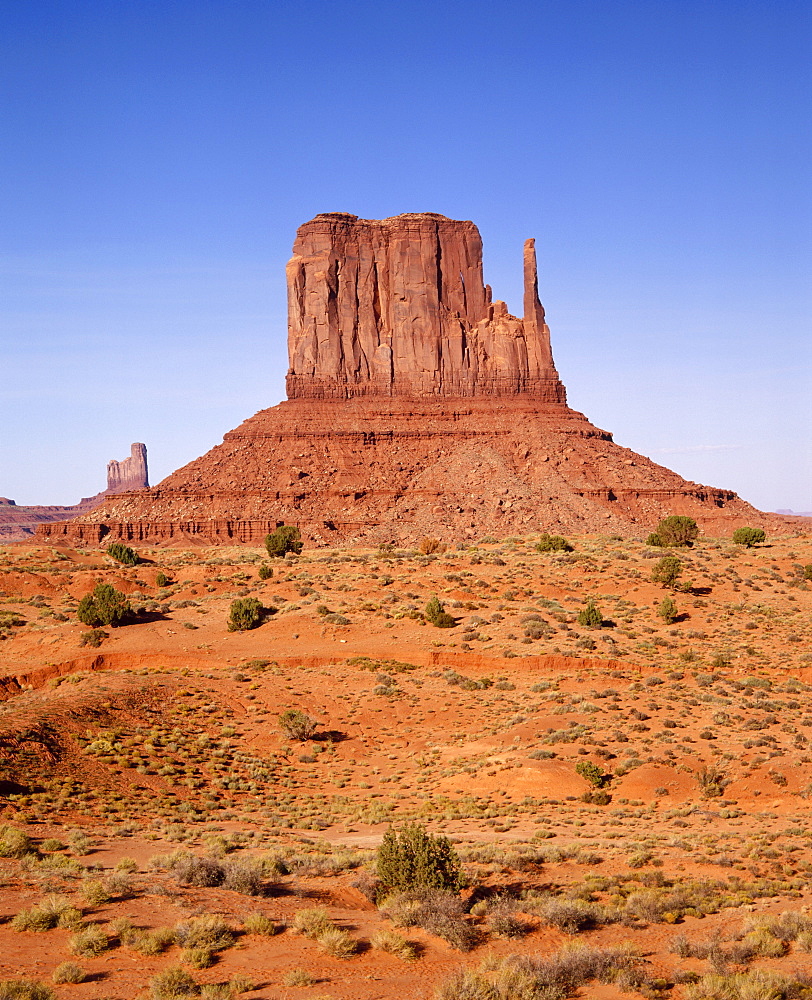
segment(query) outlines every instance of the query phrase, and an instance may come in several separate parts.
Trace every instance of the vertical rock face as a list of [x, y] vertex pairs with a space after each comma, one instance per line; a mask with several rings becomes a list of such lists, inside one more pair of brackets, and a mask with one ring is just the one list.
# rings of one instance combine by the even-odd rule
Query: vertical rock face
[[566, 395], [552, 361], [549, 333], [538, 297], [535, 252], [532, 239], [525, 244], [525, 319], [510, 315], [504, 302], [492, 302], [490, 288], [483, 283], [481, 238], [475, 224], [431, 213], [403, 215], [378, 221], [340, 213], [321, 214], [298, 229], [293, 257], [287, 266], [290, 368], [287, 379], [288, 398], [344, 399], [359, 396], [431, 397], [436, 396], [501, 396], [527, 394], [545, 403], [566, 404]]
[[149, 488], [148, 477], [147, 454], [145, 443], [132, 443], [130, 457], [120, 462], [113, 460], [109, 461], [107, 467], [107, 488], [106, 492], [115, 494], [131, 490]]

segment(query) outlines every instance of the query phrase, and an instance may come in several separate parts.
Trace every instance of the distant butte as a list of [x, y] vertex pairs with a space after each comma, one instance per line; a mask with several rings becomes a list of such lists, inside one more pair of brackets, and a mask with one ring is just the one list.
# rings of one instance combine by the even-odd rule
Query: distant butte
[[475, 224], [430, 213], [402, 215], [381, 221], [328, 212], [300, 226], [288, 267], [288, 400], [252, 416], [205, 455], [183, 467], [152, 489], [121, 493], [73, 522], [41, 525], [39, 538], [94, 545], [116, 539], [152, 544], [260, 542], [279, 523], [297, 524], [311, 544], [413, 544], [429, 534], [449, 542], [538, 531], [647, 533], [664, 516], [674, 513], [692, 516], [711, 534], [725, 535], [743, 523], [768, 527], [777, 517], [760, 513], [731, 491], [695, 484], [613, 442], [612, 437], [570, 408], [552, 358], [549, 329], [539, 297], [534, 241], [524, 245], [524, 317], [514, 317], [483, 282], [481, 238]]
[[34, 536], [38, 525], [84, 517], [101, 504], [107, 496], [127, 490], [143, 489], [148, 487], [147, 449], [143, 443], [132, 443], [130, 457], [120, 462], [111, 459], [107, 466], [107, 486], [105, 490], [91, 497], [83, 498], [76, 505], [62, 506], [19, 506], [12, 500], [0, 497], [0, 542], [19, 541]]

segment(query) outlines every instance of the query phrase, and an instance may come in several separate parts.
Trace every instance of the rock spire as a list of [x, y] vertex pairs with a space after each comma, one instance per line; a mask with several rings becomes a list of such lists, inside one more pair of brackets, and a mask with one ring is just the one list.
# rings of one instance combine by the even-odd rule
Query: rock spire
[[131, 444], [131, 452], [129, 457], [122, 461], [110, 460], [107, 465], [107, 493], [115, 494], [149, 487], [148, 477], [147, 452], [145, 444], [136, 442]]

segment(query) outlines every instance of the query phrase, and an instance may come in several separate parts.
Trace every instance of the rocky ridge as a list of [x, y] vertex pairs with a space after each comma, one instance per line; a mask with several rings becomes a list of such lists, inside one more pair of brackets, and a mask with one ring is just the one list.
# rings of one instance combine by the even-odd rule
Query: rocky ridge
[[288, 268], [289, 346], [288, 400], [254, 415], [224, 437], [223, 442], [149, 490], [121, 493], [82, 519], [39, 528], [39, 537], [92, 544], [115, 538], [150, 544], [259, 542], [279, 523], [297, 524], [311, 543], [414, 543], [429, 534], [451, 541], [536, 531], [648, 533], [661, 517], [674, 513], [692, 516], [711, 534], [727, 534], [742, 523], [767, 525], [780, 519], [760, 513], [731, 491], [695, 484], [612, 441], [612, 436], [566, 405], [566, 394], [552, 360], [549, 330], [538, 294], [534, 241], [524, 246], [524, 317], [512, 317], [482, 281], [481, 239], [475, 225], [428, 213], [375, 221], [333, 212], [300, 226]]

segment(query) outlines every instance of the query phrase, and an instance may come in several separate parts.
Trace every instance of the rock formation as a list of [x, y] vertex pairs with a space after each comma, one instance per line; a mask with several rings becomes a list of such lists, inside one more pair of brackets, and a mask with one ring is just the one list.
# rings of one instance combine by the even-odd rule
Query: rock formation
[[39, 525], [65, 521], [86, 516], [103, 502], [107, 496], [125, 491], [148, 488], [148, 475], [146, 446], [141, 443], [132, 443], [130, 457], [120, 462], [111, 459], [107, 466], [107, 489], [91, 497], [83, 498], [76, 505], [62, 506], [19, 506], [12, 500], [0, 497], [0, 542], [19, 541], [34, 535]]
[[130, 457], [120, 462], [111, 459], [107, 465], [107, 494], [115, 494], [131, 490], [149, 488], [146, 445], [142, 443], [132, 443]]
[[287, 379], [288, 399], [346, 399], [359, 396], [433, 397], [505, 396], [528, 392], [541, 402], [566, 403], [565, 391], [553, 364], [549, 333], [538, 296], [534, 241], [525, 243], [524, 320], [509, 315], [505, 302], [491, 302], [491, 289], [483, 284], [481, 238], [474, 224], [427, 213], [376, 221], [336, 213], [319, 216], [299, 229], [292, 259], [287, 266], [290, 370]]
[[258, 543], [280, 522], [298, 525], [310, 543], [412, 543], [429, 534], [451, 542], [475, 537], [539, 531], [607, 531], [645, 535], [668, 513], [691, 515], [711, 534], [726, 534], [743, 523], [771, 527], [770, 520], [730, 491], [694, 484], [612, 441], [612, 437], [569, 408], [551, 355], [549, 330], [538, 294], [534, 241], [524, 246], [524, 317], [515, 318], [482, 281], [481, 239], [475, 225], [428, 213], [375, 221], [334, 213], [319, 216], [299, 228], [288, 270], [289, 344], [288, 400], [252, 416], [205, 455], [172, 474], [155, 488], [111, 496], [87, 517], [39, 528], [40, 537], [93, 545], [119, 539], [147, 544]]

